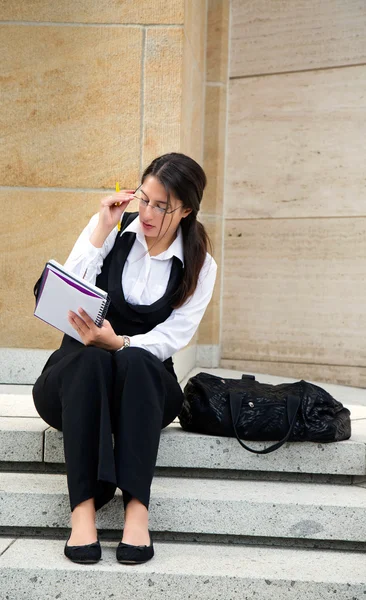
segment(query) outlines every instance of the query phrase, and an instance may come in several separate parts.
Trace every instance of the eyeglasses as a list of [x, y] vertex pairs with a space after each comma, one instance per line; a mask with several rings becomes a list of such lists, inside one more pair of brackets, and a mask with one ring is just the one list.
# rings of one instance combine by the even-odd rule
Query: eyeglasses
[[140, 191], [138, 187], [133, 196], [139, 201], [140, 206], [145, 208], [150, 205], [150, 206], [154, 211], [160, 215], [167, 214], [171, 214], [183, 206], [181, 205], [176, 208], [171, 210], [167, 210], [163, 207], [156, 205], [152, 205], [149, 200], [146, 200], [143, 196], [144, 192]]

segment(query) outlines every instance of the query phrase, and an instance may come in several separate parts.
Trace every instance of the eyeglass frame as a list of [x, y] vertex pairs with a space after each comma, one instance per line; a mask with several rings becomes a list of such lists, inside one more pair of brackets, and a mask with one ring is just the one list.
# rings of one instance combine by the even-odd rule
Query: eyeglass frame
[[[135, 196], [136, 193], [140, 188], [142, 184], [140, 184], [133, 194], [133, 197], [141, 203], [142, 203], [145, 208], [150, 205], [151, 208], [160, 214], [170, 214], [174, 213], [178, 209], [183, 207], [183, 204], [174, 209], [169, 211], [165, 209], [163, 209], [155, 205], [151, 205], [150, 203], [150, 199], [147, 201], [142, 198], [137, 198], [139, 197]], [[143, 190], [140, 191], [147, 196]]]

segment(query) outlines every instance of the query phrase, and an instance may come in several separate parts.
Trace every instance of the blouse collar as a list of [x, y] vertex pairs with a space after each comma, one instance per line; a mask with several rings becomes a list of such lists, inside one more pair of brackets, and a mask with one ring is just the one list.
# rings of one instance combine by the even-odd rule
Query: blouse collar
[[[177, 230], [177, 236], [167, 249], [156, 256], [152, 257], [155, 260], [167, 260], [173, 258], [174, 255], [182, 262], [183, 267], [184, 265], [183, 236], [180, 224]], [[139, 218], [138, 214], [137, 217], [121, 232], [121, 236], [127, 232], [132, 232], [136, 234], [136, 238], [146, 251], [148, 250], [145, 238]]]

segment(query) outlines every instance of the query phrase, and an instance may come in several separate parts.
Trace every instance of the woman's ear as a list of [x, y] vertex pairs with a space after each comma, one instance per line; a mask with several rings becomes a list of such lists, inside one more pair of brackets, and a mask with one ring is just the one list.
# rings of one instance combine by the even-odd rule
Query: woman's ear
[[185, 208], [183, 211], [183, 213], [182, 218], [186, 218], [192, 211], [193, 210], [189, 208]]

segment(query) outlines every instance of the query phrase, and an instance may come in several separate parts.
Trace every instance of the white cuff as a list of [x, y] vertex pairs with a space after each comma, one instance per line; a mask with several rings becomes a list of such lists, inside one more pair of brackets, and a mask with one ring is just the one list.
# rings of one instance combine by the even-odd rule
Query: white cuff
[[90, 260], [90, 262], [94, 262], [100, 255], [102, 248], [103, 247], [98, 248], [93, 245], [90, 241], [89, 239], [85, 241], [85, 252]]

